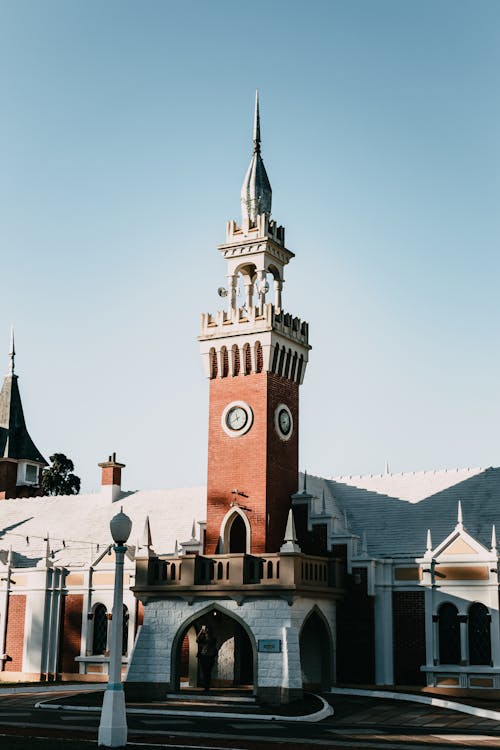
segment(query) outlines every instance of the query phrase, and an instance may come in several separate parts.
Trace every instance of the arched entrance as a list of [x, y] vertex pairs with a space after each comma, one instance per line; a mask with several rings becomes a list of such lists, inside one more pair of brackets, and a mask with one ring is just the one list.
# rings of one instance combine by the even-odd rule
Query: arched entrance
[[300, 633], [300, 654], [303, 689], [307, 691], [319, 691], [331, 687], [333, 671], [333, 654], [330, 630], [319, 610], [315, 608], [306, 619]]
[[245, 553], [247, 548], [246, 529], [243, 519], [240, 515], [236, 515], [231, 525], [229, 535], [229, 553]]
[[225, 516], [222, 522], [220, 535], [222, 542], [224, 553], [241, 554], [250, 552], [251, 540], [251, 531], [248, 519], [242, 510], [238, 508], [231, 508]]
[[256, 658], [255, 645], [244, 623], [224, 612], [219, 608], [213, 606], [192, 617], [178, 632], [172, 644], [172, 686], [174, 690], [201, 691], [203, 681], [197, 655], [198, 651], [197, 637], [203, 625], [207, 626], [216, 644], [217, 654], [211, 676], [211, 688], [218, 690], [235, 690], [254, 691], [254, 673]]

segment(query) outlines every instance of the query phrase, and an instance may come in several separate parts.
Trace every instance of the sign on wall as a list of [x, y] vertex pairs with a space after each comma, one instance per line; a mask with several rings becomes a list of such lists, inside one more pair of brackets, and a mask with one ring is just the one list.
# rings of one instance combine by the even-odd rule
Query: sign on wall
[[258, 651], [260, 652], [277, 653], [281, 652], [281, 640], [277, 639], [258, 639]]

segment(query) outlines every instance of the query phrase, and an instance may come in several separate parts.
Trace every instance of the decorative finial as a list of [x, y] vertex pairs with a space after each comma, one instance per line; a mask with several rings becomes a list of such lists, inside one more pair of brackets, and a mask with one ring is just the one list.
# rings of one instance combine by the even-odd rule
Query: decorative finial
[[194, 540], [196, 540], [196, 523], [195, 519], [193, 519], [192, 530], [191, 534], [191, 538]]
[[293, 511], [290, 507], [285, 533], [284, 542], [280, 549], [280, 552], [285, 553], [300, 553], [301, 549], [297, 542], [297, 539], [293, 515]]
[[326, 509], [325, 490], [323, 485], [322, 492], [322, 500], [321, 513], [324, 517], [326, 514]]
[[387, 459], [385, 462], [385, 475], [389, 475], [390, 473], [389, 467], [389, 463]]
[[14, 328], [12, 324], [10, 334], [9, 361], [9, 373], [8, 371], [9, 376], [13, 376], [15, 369], [15, 353], [14, 332]]
[[431, 532], [430, 527], [427, 531], [427, 537], [426, 552], [428, 553], [432, 552], [432, 543]]
[[491, 547], [491, 552], [495, 554], [497, 553], [497, 547], [496, 530], [495, 525], [492, 526]]
[[253, 135], [254, 149], [254, 153], [260, 153], [260, 144], [261, 140], [260, 131], [260, 123], [259, 104], [259, 100], [258, 89], [256, 90], [255, 103], [254, 126]]
[[307, 492], [307, 470], [304, 470], [303, 490], [303, 494]]
[[459, 529], [463, 529], [463, 519], [461, 502], [459, 499], [458, 503], [457, 522], [457, 528]]

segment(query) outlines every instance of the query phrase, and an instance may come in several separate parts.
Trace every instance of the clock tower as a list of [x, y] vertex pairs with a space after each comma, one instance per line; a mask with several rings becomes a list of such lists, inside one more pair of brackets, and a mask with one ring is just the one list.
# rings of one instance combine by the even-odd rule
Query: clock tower
[[217, 248], [226, 262], [227, 285], [219, 288], [219, 295], [227, 300], [227, 309], [202, 316], [200, 342], [202, 358], [210, 386], [207, 500], [206, 554], [278, 552], [283, 541], [291, 495], [297, 490], [298, 466], [299, 388], [303, 380], [308, 359], [308, 324], [285, 310], [283, 300], [284, 268], [295, 255], [285, 247], [285, 230], [271, 218], [272, 191], [261, 155], [258, 93], [256, 97], [253, 139], [253, 153], [241, 190], [242, 225], [230, 220], [227, 225], [226, 242]]

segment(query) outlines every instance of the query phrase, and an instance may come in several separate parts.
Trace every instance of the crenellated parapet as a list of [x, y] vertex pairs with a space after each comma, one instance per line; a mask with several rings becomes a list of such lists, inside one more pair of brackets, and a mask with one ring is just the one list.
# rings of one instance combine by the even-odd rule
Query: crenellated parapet
[[248, 309], [238, 308], [232, 312], [220, 311], [214, 315], [207, 313], [202, 314], [200, 344], [205, 373], [208, 378], [223, 377], [231, 377], [261, 372], [271, 372], [301, 384], [305, 373], [310, 346], [308, 340], [308, 323], [283, 311], [277, 311], [272, 303], [267, 303], [261, 312], [255, 305]]

